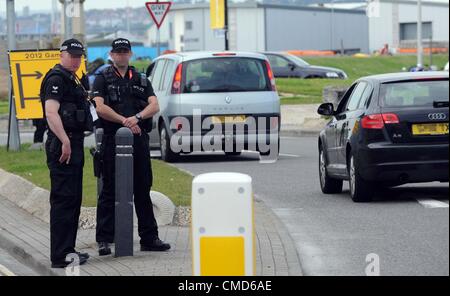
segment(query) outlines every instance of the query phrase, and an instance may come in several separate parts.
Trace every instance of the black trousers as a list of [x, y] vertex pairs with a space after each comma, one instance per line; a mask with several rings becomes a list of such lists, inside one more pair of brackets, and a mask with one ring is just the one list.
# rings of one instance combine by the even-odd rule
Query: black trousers
[[34, 143], [43, 143], [44, 138], [44, 134], [47, 128], [47, 123], [45, 119], [35, 119], [37, 120], [33, 120], [33, 124], [36, 128], [36, 130], [34, 134]]
[[[134, 161], [134, 200], [135, 208], [138, 220], [138, 232], [141, 239], [141, 244], [148, 244], [158, 237], [158, 227], [155, 218], [150, 193], [153, 179], [151, 165], [149, 143], [149, 138], [148, 134], [144, 133], [140, 136], [136, 135], [134, 137], [133, 155]], [[102, 173], [103, 187], [99, 197], [97, 208], [97, 218], [96, 241], [114, 243], [115, 219], [115, 136], [105, 134], [102, 143], [103, 164]]]
[[61, 153], [62, 144], [56, 136], [50, 133], [45, 145], [47, 157], [47, 162], [50, 172], [51, 185], [50, 202], [51, 207], [50, 214], [50, 228], [51, 262], [57, 262], [65, 260], [67, 254], [75, 252], [75, 248], [79, 219], [82, 200], [82, 183], [83, 177], [84, 155], [83, 145], [84, 139], [84, 135], [80, 135], [76, 137], [70, 138], [71, 142], [71, 158], [69, 164], [61, 164], [59, 160]]

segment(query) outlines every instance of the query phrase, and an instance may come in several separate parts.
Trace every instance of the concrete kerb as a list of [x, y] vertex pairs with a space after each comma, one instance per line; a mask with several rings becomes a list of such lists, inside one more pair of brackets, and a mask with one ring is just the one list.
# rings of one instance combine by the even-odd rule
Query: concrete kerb
[[[268, 219], [261, 222], [260, 229], [262, 226], [264, 232], [268, 231], [267, 234], [272, 235], [270, 239], [279, 240], [283, 243], [283, 252], [286, 257], [286, 267], [290, 275], [302, 275], [299, 257], [294, 244], [288, 232], [273, 212], [266, 206], [262, 200], [255, 195], [255, 202], [261, 206], [258, 206], [260, 214]], [[15, 236], [4, 228], [0, 228], [0, 247], [8, 251], [25, 264], [31, 267], [40, 274], [47, 275], [62, 275], [47, 266], [48, 258], [35, 251], [31, 245], [24, 244]], [[39, 188], [33, 188], [27, 197], [11, 199], [8, 195], [11, 191], [11, 187], [3, 186], [9, 182], [16, 182], [16, 187], [21, 187], [23, 193], [25, 188], [32, 188], [31, 183], [19, 177], [15, 176], [0, 169], [0, 197], [6, 199], [13, 204], [18, 205], [18, 203], [25, 207], [29, 207], [36, 203], [33, 199], [39, 200], [38, 205], [41, 205], [43, 200], [45, 200], [44, 204], [48, 204], [48, 192]], [[185, 215], [184, 221], [190, 221], [190, 208], [186, 206], [184, 212], [175, 211], [175, 221], [177, 215]], [[36, 216], [45, 211], [42, 207], [40, 210], [33, 213]], [[92, 212], [91, 216], [95, 216], [95, 208], [86, 208]], [[265, 229], [270, 225], [271, 230]], [[21, 183], [17, 185], [17, 180]]]
[[[0, 194], [16, 205], [44, 222], [49, 223], [50, 204], [49, 199], [50, 194], [47, 190], [37, 187], [32, 183], [19, 176], [12, 174], [0, 169]], [[163, 194], [152, 190], [150, 194], [154, 205], [155, 217], [159, 225], [163, 226], [168, 225], [186, 225], [187, 222], [179, 219], [176, 213], [186, 211], [183, 209], [178, 210], [169, 198]], [[95, 228], [96, 223], [95, 219], [96, 213], [96, 208], [82, 207], [80, 217], [80, 228], [85, 229], [90, 229]], [[134, 221], [137, 222], [136, 216]]]
[[56, 276], [60, 275], [51, 269], [50, 269], [48, 265], [42, 262], [47, 262], [48, 259], [41, 254], [35, 251], [35, 249], [20, 241], [14, 236], [10, 234], [4, 229], [0, 227], [0, 248], [4, 249], [10, 254], [27, 266], [31, 268], [41, 275], [46, 276]]

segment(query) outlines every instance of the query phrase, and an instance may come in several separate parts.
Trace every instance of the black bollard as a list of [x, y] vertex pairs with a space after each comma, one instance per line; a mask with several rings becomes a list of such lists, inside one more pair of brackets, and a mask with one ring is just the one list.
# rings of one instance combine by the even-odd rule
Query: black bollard
[[120, 128], [116, 134], [115, 183], [116, 200], [115, 207], [115, 257], [133, 256], [133, 143], [134, 139], [131, 130], [127, 128]]

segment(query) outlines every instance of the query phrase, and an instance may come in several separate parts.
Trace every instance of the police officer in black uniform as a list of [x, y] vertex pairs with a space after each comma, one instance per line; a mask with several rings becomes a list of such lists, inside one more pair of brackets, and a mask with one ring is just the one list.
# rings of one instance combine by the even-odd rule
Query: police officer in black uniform
[[53, 268], [64, 268], [73, 261], [66, 256], [70, 254], [78, 256], [80, 265], [85, 263], [89, 257], [89, 254], [76, 252], [75, 247], [82, 197], [82, 185], [84, 158], [84, 131], [92, 130], [92, 117], [89, 111], [88, 92], [87, 94], [88, 83], [86, 77], [79, 79], [75, 73], [80, 67], [84, 50], [82, 43], [75, 39], [69, 39], [62, 44], [60, 62], [46, 74], [41, 86], [41, 98], [49, 128], [47, 140], [45, 146], [48, 167], [50, 171], [51, 185], [50, 202], [51, 206], [50, 217], [51, 262]]
[[170, 249], [170, 245], [160, 240], [158, 234], [158, 227], [154, 215], [152, 202], [150, 196], [150, 191], [153, 179], [150, 159], [149, 136], [152, 126], [152, 116], [159, 111], [159, 106], [152, 87], [145, 74], [138, 73], [133, 67], [129, 66], [129, 62], [132, 55], [130, 40], [120, 38], [113, 41], [110, 55], [114, 64], [107, 68], [96, 78], [93, 88], [93, 93], [97, 112], [102, 121], [104, 132], [101, 148], [103, 188], [98, 200], [97, 213], [97, 223], [96, 240], [98, 244], [100, 256], [112, 254], [109, 244], [114, 242], [115, 204], [115, 134], [120, 127], [129, 127], [134, 135], [134, 200], [138, 222], [138, 230], [140, 238], [141, 251], [165, 251]]

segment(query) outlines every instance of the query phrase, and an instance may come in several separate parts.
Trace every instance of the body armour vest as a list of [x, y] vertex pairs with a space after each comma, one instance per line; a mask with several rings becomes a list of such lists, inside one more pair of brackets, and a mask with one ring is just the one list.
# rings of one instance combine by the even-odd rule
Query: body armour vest
[[[125, 117], [131, 117], [144, 110], [149, 104], [146, 89], [149, 83], [145, 74], [138, 73], [133, 67], [129, 67], [130, 78], [129, 80], [121, 78], [113, 66], [109, 66], [100, 74], [104, 76], [105, 84], [105, 104], [112, 108], [117, 113]], [[121, 125], [103, 120], [103, 126], [106, 132], [111, 132], [116, 130], [121, 127]], [[150, 118], [140, 122], [139, 125], [142, 130], [146, 132], [150, 132], [152, 128], [152, 119]]]
[[93, 120], [89, 110], [90, 106], [88, 99], [88, 93], [86, 89], [76, 77], [71, 73], [63, 68], [61, 65], [58, 64], [46, 74], [41, 85], [40, 98], [43, 105], [44, 115], [45, 118], [45, 85], [50, 78], [54, 76], [62, 77], [65, 88], [60, 104], [59, 112], [65, 132], [76, 132], [93, 131]]

